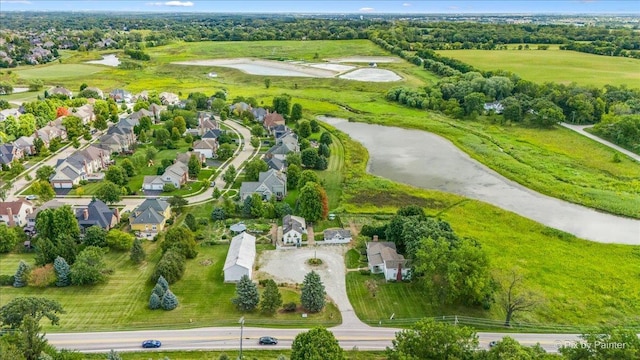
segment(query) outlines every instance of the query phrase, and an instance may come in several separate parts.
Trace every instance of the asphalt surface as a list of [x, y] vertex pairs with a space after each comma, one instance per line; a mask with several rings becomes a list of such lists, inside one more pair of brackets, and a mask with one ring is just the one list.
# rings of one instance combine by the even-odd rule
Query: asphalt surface
[[634, 153], [610, 142], [605, 140], [584, 130], [593, 126], [594, 125], [579, 125], [564, 123], [559, 124], [564, 127], [574, 131], [593, 140], [609, 147], [618, 151], [639, 162], [640, 162], [640, 155]]

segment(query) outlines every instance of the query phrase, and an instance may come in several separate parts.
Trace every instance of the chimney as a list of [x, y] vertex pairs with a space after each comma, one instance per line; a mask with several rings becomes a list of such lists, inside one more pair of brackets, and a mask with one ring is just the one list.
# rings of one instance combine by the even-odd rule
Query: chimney
[[7, 207], [8, 222], [9, 227], [14, 226], [15, 226], [15, 220], [14, 222], [13, 212], [11, 206]]
[[378, 242], [378, 235], [373, 235], [373, 240], [374, 242]]
[[84, 220], [88, 220], [89, 215], [88, 208], [84, 208], [83, 211], [83, 218]]
[[400, 282], [401, 280], [402, 282], [402, 263], [400, 262], [398, 262], [398, 266], [396, 278], [396, 281]]
[[119, 221], [120, 223], [120, 214], [118, 208], [114, 208], [113, 212], [114, 214], [114, 216], [116, 220], [116, 225]]

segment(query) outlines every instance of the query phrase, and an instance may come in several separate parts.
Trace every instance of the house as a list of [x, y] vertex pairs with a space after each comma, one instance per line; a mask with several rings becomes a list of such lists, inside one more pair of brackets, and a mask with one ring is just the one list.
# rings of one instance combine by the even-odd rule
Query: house
[[273, 158], [266, 159], [268, 158], [263, 158], [269, 168], [277, 171], [280, 172], [284, 171], [286, 167], [284, 161], [280, 159], [272, 157]]
[[[144, 117], [148, 117], [151, 119], [155, 118], [154, 117], [154, 113], [150, 111], [145, 109], [141, 109], [135, 112], [134, 112], [127, 117], [127, 119], [133, 120], [134, 126], [138, 124], [139, 124], [139, 120]], [[137, 122], [137, 124], [134, 123]]]
[[63, 141], [67, 139], [67, 134], [66, 130], [63, 126], [59, 125], [55, 126], [52, 122], [47, 125], [39, 129], [34, 132], [34, 137], [39, 138], [47, 145], [55, 138], [57, 138]]
[[223, 131], [219, 129], [214, 129], [207, 131], [203, 134], [201, 138], [204, 139], [212, 139], [217, 140], [223, 133]]
[[36, 153], [36, 149], [34, 143], [35, 138], [32, 136], [22, 136], [14, 141], [13, 144], [19, 151], [22, 151], [23, 155], [29, 155], [27, 156], [35, 155]]
[[160, 176], [145, 176], [143, 180], [143, 189], [146, 190], [157, 191], [163, 189], [165, 184], [171, 184], [178, 189], [188, 181], [188, 166], [182, 162], [178, 161], [165, 169], [164, 173]]
[[282, 124], [278, 124], [268, 129], [269, 133], [276, 139], [280, 137], [285, 135], [286, 133], [290, 132], [290, 130], [286, 125]]
[[149, 99], [149, 92], [145, 90], [141, 92], [140, 93], [133, 96], [132, 97], [132, 102], [137, 103], [135, 102], [142, 101], [148, 101]]
[[98, 226], [108, 231], [109, 230], [117, 225], [120, 219], [119, 213], [117, 209], [111, 210], [105, 203], [98, 199], [94, 199], [85, 207], [77, 208], [75, 212], [82, 233], [86, 232], [86, 229], [92, 226]]
[[243, 232], [247, 230], [247, 229], [246, 225], [242, 222], [239, 222], [230, 226], [230, 231], [236, 234], [242, 233]]
[[194, 142], [193, 147], [193, 151], [198, 153], [202, 155], [203, 157], [208, 158], [213, 158], [218, 148], [218, 144], [216, 140], [212, 139], [202, 139]]
[[198, 120], [198, 129], [201, 135], [205, 133], [210, 130], [212, 130], [219, 129], [219, 125], [217, 120], [216, 119], [212, 119], [201, 112], [199, 115]]
[[164, 109], [164, 107], [154, 103], [150, 104], [150, 105], [148, 110], [153, 114], [153, 118], [156, 122], [157, 121], [160, 119], [160, 114]]
[[144, 176], [143, 181], [143, 188], [144, 190], [155, 191], [162, 191], [164, 187], [165, 183], [162, 178], [162, 176]]
[[251, 111], [254, 117], [254, 120], [261, 123], [264, 121], [264, 118], [267, 114], [268, 113], [266, 109], [262, 108], [254, 108], [256, 109], [252, 109]]
[[306, 223], [304, 218], [296, 216], [290, 215], [286, 215], [283, 219], [282, 232], [283, 236], [282, 240], [284, 245], [299, 245], [302, 240], [302, 235], [307, 233], [306, 228]]
[[185, 153], [179, 153], [176, 158], [176, 162], [180, 162], [188, 167], [188, 163], [190, 160], [192, 155], [196, 156], [197, 159], [202, 163], [206, 162], [206, 158], [200, 153], [194, 151], [192, 152], [189, 151]]
[[117, 133], [111, 134], [106, 134], [100, 137], [98, 145], [100, 148], [107, 149], [112, 152], [119, 153], [131, 150], [133, 143], [131, 136], [122, 135]]
[[118, 103], [131, 103], [132, 101], [132, 94], [127, 91], [123, 89], [115, 89], [110, 92], [109, 97], [116, 101]]
[[285, 125], [285, 120], [281, 115], [276, 112], [272, 112], [274, 113], [267, 113], [264, 117], [263, 125], [271, 134], [273, 128], [278, 125]]
[[275, 145], [268, 150], [265, 154], [264, 158], [268, 160], [273, 159], [277, 159], [281, 161], [285, 161], [286, 159], [286, 155], [292, 152], [294, 152], [294, 148], [291, 148], [289, 144], [288, 144], [282, 143], [284, 144]]
[[276, 137], [276, 144], [279, 145], [286, 145], [290, 150], [294, 152], [298, 152], [300, 151], [299, 144], [299, 140], [298, 135], [289, 130], [280, 136]]
[[65, 96], [70, 99], [72, 98], [72, 92], [69, 90], [65, 88], [60, 86], [56, 86], [48, 91], [50, 97], [51, 96], [56, 95], [60, 95]]
[[98, 95], [98, 99], [104, 99], [104, 94], [102, 90], [96, 87], [88, 87], [83, 90], [84, 91], [90, 92], [94, 92]]
[[244, 102], [239, 102], [229, 106], [229, 109], [230, 113], [234, 113], [238, 115], [242, 112], [246, 111], [250, 111], [252, 109], [251, 105], [248, 104]]
[[224, 282], [237, 282], [245, 275], [252, 279], [252, 271], [256, 256], [256, 248], [255, 244], [256, 240], [255, 236], [254, 236], [244, 232], [232, 238], [223, 269], [224, 273]]
[[8, 108], [10, 109], [5, 109], [0, 111], [0, 121], [5, 121], [9, 116], [13, 116], [17, 120], [21, 114], [22, 116], [22, 114], [19, 109], [15, 108]]
[[271, 169], [266, 172], [260, 172], [258, 182], [244, 182], [241, 184], [240, 193], [241, 199], [243, 200], [255, 193], [260, 194], [263, 200], [269, 200], [275, 196], [277, 200], [282, 200], [286, 195], [286, 175], [278, 172], [272, 169]]
[[27, 223], [27, 216], [33, 212], [33, 207], [31, 203], [26, 200], [20, 199], [20, 200], [8, 202], [0, 202], [0, 223], [6, 223], [9, 227], [16, 226], [25, 226]]
[[163, 231], [167, 220], [171, 217], [171, 211], [169, 203], [167, 201], [157, 198], [148, 198], [131, 213], [129, 220], [130, 220], [131, 230], [143, 232], [154, 232], [152, 233]]
[[90, 104], [86, 104], [82, 106], [74, 109], [72, 115], [76, 116], [76, 117], [80, 118], [85, 125], [95, 120], [95, 116], [93, 108], [94, 107]]
[[383, 273], [387, 281], [392, 280], [401, 280], [409, 278], [411, 269], [407, 261], [403, 255], [397, 253], [396, 246], [394, 242], [378, 242], [376, 237], [374, 237], [374, 241], [366, 243], [366, 248], [369, 270], [373, 273]]
[[82, 150], [74, 152], [72, 155], [65, 159], [59, 159], [55, 167], [55, 172], [49, 180], [54, 188], [71, 188], [75, 185], [78, 185], [81, 180], [87, 180], [88, 174], [93, 174], [106, 168], [111, 162], [110, 156], [111, 150], [91, 145]]
[[328, 229], [323, 232], [324, 238], [324, 242], [327, 243], [339, 244], [348, 243], [352, 240], [351, 231], [348, 229]]
[[500, 102], [496, 101], [494, 102], [488, 103], [484, 103], [483, 108], [485, 112], [493, 111], [497, 114], [501, 114], [503, 112], [504, 108], [504, 107]]
[[176, 94], [168, 92], [162, 92], [159, 94], [159, 98], [163, 106], [164, 105], [174, 105], [180, 102], [179, 96]]
[[0, 145], [0, 165], [4, 165], [10, 167], [12, 162], [21, 159], [24, 155], [23, 151], [13, 144], [9, 143]]

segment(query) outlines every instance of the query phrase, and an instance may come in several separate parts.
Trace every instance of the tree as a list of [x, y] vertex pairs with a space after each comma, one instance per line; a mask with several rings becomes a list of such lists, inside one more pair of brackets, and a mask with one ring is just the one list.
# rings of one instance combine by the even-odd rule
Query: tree
[[169, 204], [173, 210], [177, 213], [181, 213], [183, 208], [188, 204], [188, 201], [181, 196], [177, 195], [173, 195], [168, 201]]
[[39, 91], [43, 89], [44, 83], [42, 79], [33, 79], [28, 82], [29, 91]]
[[271, 84], [271, 79], [269, 78], [265, 78], [264, 80], [264, 84], [266, 89], [269, 89]]
[[113, 349], [111, 349], [107, 356], [107, 360], [123, 360], [121, 356]]
[[25, 317], [30, 316], [38, 322], [44, 317], [50, 320], [52, 325], [59, 325], [59, 320], [58, 313], [63, 314], [65, 312], [60, 304], [56, 301], [41, 297], [16, 297], [11, 300], [5, 305], [0, 308], [0, 323], [5, 326], [15, 329], [19, 328], [22, 324]]
[[310, 123], [306, 120], [303, 120], [298, 123], [298, 135], [302, 138], [306, 138], [310, 136], [312, 131]]
[[0, 95], [7, 95], [12, 93], [14, 89], [11, 83], [4, 81], [0, 81]]
[[85, 230], [85, 234], [83, 240], [83, 244], [87, 246], [106, 247], [107, 245], [107, 232], [100, 226], [94, 225]]
[[326, 170], [328, 167], [328, 161], [326, 157], [322, 155], [319, 155], [316, 160], [316, 162], [314, 168], [317, 170]]
[[345, 358], [343, 351], [333, 333], [323, 328], [314, 328], [308, 331], [300, 333], [294, 338], [290, 360], [344, 360]]
[[505, 312], [506, 316], [505, 321], [505, 326], [509, 328], [513, 315], [518, 312], [528, 311], [539, 303], [539, 298], [537, 294], [532, 291], [522, 289], [523, 277], [516, 269], [512, 269], [510, 273], [501, 277], [499, 281], [501, 288], [499, 301], [501, 306]]
[[219, 160], [223, 161], [228, 159], [232, 157], [234, 153], [234, 150], [231, 144], [226, 143], [221, 145], [220, 146], [216, 153]]
[[224, 220], [226, 217], [225, 209], [219, 206], [215, 206], [213, 210], [211, 216], [212, 219], [216, 221], [220, 220]]
[[301, 156], [302, 164], [305, 168], [313, 168], [315, 167], [318, 160], [318, 154], [316, 149], [314, 148], [307, 148], [301, 152]]
[[164, 295], [164, 294], [169, 288], [169, 282], [161, 275], [157, 278], [156, 285], [160, 286], [162, 290], [162, 293], [158, 295]]
[[31, 136], [36, 129], [36, 119], [34, 115], [28, 113], [19, 116], [19, 124], [18, 135], [23, 136]]
[[100, 200], [108, 204], [112, 204], [120, 201], [121, 192], [121, 188], [112, 182], [110, 181], [106, 181], [98, 187], [95, 192], [95, 197]]
[[48, 182], [50, 178], [54, 173], [55, 175], [55, 170], [52, 166], [46, 165], [44, 165], [37, 169], [36, 174], [36, 178], [39, 180], [46, 181]]
[[396, 333], [396, 338], [392, 342], [392, 348], [387, 348], [386, 352], [388, 360], [409, 360], [430, 359], [437, 360], [460, 359], [472, 359], [478, 344], [478, 338], [475, 332], [470, 328], [463, 326], [456, 326], [445, 323], [437, 322], [431, 319], [423, 319], [414, 324], [411, 329], [402, 330]]
[[126, 232], [124, 232], [118, 229], [111, 229], [106, 235], [106, 242], [109, 247], [113, 250], [120, 251], [130, 251], [134, 241], [134, 236]]
[[523, 113], [521, 104], [517, 97], [509, 97], [501, 101], [503, 109], [502, 113], [505, 120], [511, 121], [518, 122], [522, 121], [523, 117]]
[[67, 133], [67, 137], [71, 140], [77, 139], [80, 136], [85, 132], [84, 126], [82, 121], [83, 120], [76, 116], [66, 116], [62, 121], [62, 125], [65, 126]]
[[291, 114], [290, 118], [292, 121], [296, 121], [301, 119], [302, 117], [302, 113], [303, 109], [301, 104], [297, 103], [294, 103], [291, 110]]
[[258, 181], [260, 172], [265, 172], [268, 170], [268, 166], [266, 162], [259, 158], [255, 158], [246, 165], [244, 169], [246, 181]]
[[569, 360], [598, 360], [602, 359], [611, 360], [634, 360], [640, 358], [640, 340], [633, 330], [634, 329], [621, 327], [613, 328], [607, 328], [605, 327], [580, 334], [581, 342], [560, 347], [559, 351], [563, 358]]
[[55, 191], [49, 182], [41, 180], [33, 183], [31, 187], [31, 190], [35, 196], [36, 194], [40, 200], [40, 201], [45, 202], [49, 201], [55, 197]]
[[4, 224], [0, 224], [0, 253], [7, 253], [13, 250], [16, 246], [19, 240], [17, 235], [15, 231]]
[[285, 117], [285, 118], [289, 116], [291, 103], [291, 98], [290, 96], [286, 94], [282, 94], [273, 98], [273, 102], [272, 105], [274, 112], [276, 112], [280, 114]]
[[102, 248], [91, 246], [89, 246], [79, 253], [75, 261], [71, 267], [71, 283], [74, 285], [91, 285], [103, 282], [106, 278], [104, 273], [106, 268], [103, 258], [104, 252]]
[[315, 119], [311, 119], [313, 120], [310, 120], [311, 131], [314, 133], [318, 133], [320, 131], [320, 127], [319, 122]]
[[306, 275], [302, 284], [301, 297], [301, 301], [302, 307], [308, 311], [313, 313], [321, 311], [325, 305], [325, 294], [326, 296], [325, 288], [319, 276], [315, 271], [312, 271]]
[[254, 136], [259, 137], [263, 136], [264, 132], [264, 127], [260, 124], [256, 124], [251, 127], [251, 134]]
[[298, 199], [299, 203], [300, 215], [309, 221], [313, 222], [326, 217], [328, 213], [328, 209], [325, 209], [324, 205], [326, 196], [326, 192], [324, 190], [319, 184], [312, 182], [307, 182], [300, 190], [300, 194]]
[[245, 199], [243, 206], [243, 214], [248, 217], [249, 216], [257, 218], [264, 216], [264, 211], [263, 200], [260, 194], [255, 193]]
[[300, 154], [295, 152], [290, 152], [292, 153], [287, 154], [285, 159], [288, 166], [295, 165], [300, 166], [298, 167], [302, 166], [301, 158]]
[[149, 305], [149, 309], [154, 310], [161, 308], [161, 298], [156, 292], [152, 292], [151, 296], [150, 294]]
[[124, 158], [120, 163], [120, 165], [125, 172], [127, 177], [132, 177], [136, 175], [135, 168], [131, 160], [127, 158]]
[[105, 180], [109, 181], [115, 184], [121, 186], [126, 186], [128, 179], [127, 171], [124, 170], [123, 167], [116, 165], [110, 165], [105, 174]]
[[473, 113], [479, 114], [483, 111], [483, 107], [485, 102], [485, 94], [478, 92], [473, 92], [463, 97], [465, 98], [463, 104], [465, 112], [465, 115], [470, 115]]
[[167, 311], [175, 309], [178, 305], [178, 300], [171, 290], [167, 289], [162, 298], [161, 303], [162, 308]]
[[230, 165], [225, 173], [224, 172], [223, 179], [224, 181], [229, 184], [233, 183], [233, 182], [235, 179], [237, 174], [236, 169], [234, 165]]
[[27, 360], [36, 360], [41, 359], [41, 354], [48, 344], [44, 334], [40, 334], [42, 329], [37, 320], [31, 315], [25, 316], [21, 327], [20, 328], [20, 347], [23, 351], [24, 357]]
[[27, 280], [29, 275], [30, 267], [22, 260], [20, 260], [17, 270], [14, 276], [14, 280], [13, 287], [14, 287], [18, 288], [27, 286]]
[[318, 154], [323, 157], [328, 158], [331, 156], [331, 152], [329, 146], [325, 144], [320, 144], [318, 148]]
[[236, 297], [232, 299], [232, 303], [235, 304], [239, 311], [246, 312], [254, 311], [257, 307], [259, 302], [259, 295], [257, 287], [251, 280], [247, 275], [243, 275], [239, 281], [236, 286]]
[[197, 255], [195, 237], [192, 231], [183, 226], [171, 227], [165, 234], [165, 238], [161, 245], [164, 252], [172, 248], [174, 249], [189, 259], [195, 258]]
[[140, 264], [146, 258], [146, 254], [142, 246], [141, 240], [136, 238], [133, 243], [130, 253], [130, 260], [136, 264]]
[[493, 346], [490, 349], [487, 354], [486, 359], [491, 360], [513, 359], [524, 360], [544, 359], [546, 352], [539, 344], [537, 344], [531, 347], [527, 347], [522, 345], [512, 338], [508, 336], [505, 336]]
[[161, 277], [166, 279], [167, 283], [174, 283], [180, 279], [184, 273], [186, 265], [186, 257], [174, 248], [171, 248], [164, 253], [156, 266], [152, 279], [157, 281]]
[[270, 314], [274, 314], [277, 310], [282, 304], [282, 297], [276, 284], [274, 280], [270, 279], [265, 281], [265, 288], [262, 294], [262, 298], [260, 304], [260, 308], [263, 313]]
[[301, 168], [298, 166], [294, 164], [295, 165], [289, 165], [286, 172], [287, 178], [287, 188], [290, 190], [296, 189], [298, 187], [298, 183], [301, 175]]
[[188, 169], [189, 177], [194, 178], [192, 179], [197, 179], [201, 169], [202, 165], [201, 161], [198, 158], [195, 154], [192, 154], [189, 159], [188, 164]]
[[55, 285], [59, 287], [64, 287], [69, 286], [71, 282], [70, 279], [70, 267], [64, 258], [58, 256], [54, 262], [54, 268], [56, 275], [57, 280]]

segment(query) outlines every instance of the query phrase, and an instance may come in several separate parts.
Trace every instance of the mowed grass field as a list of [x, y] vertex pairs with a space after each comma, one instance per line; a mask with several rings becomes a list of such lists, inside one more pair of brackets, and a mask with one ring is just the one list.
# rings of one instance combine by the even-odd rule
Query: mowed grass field
[[607, 84], [614, 85], [626, 85], [630, 87], [637, 87], [640, 82], [640, 59], [604, 56], [564, 50], [552, 47], [548, 50], [534, 50], [536, 45], [532, 45], [532, 50], [438, 50], [438, 54], [460, 60], [482, 70], [509, 70], [524, 79], [538, 83], [550, 82], [568, 84], [574, 82], [580, 85], [602, 87]]
[[[61, 79], [76, 78], [81, 77], [85, 78], [85, 81], [89, 81], [91, 76], [95, 74], [108, 69], [107, 67], [95, 65], [83, 64], [70, 64], [53, 62], [53, 63], [43, 65], [35, 67], [23, 67], [13, 70], [22, 79], [28, 80], [33, 79], [41, 79], [46, 82]], [[72, 91], [76, 91], [74, 88]]]

